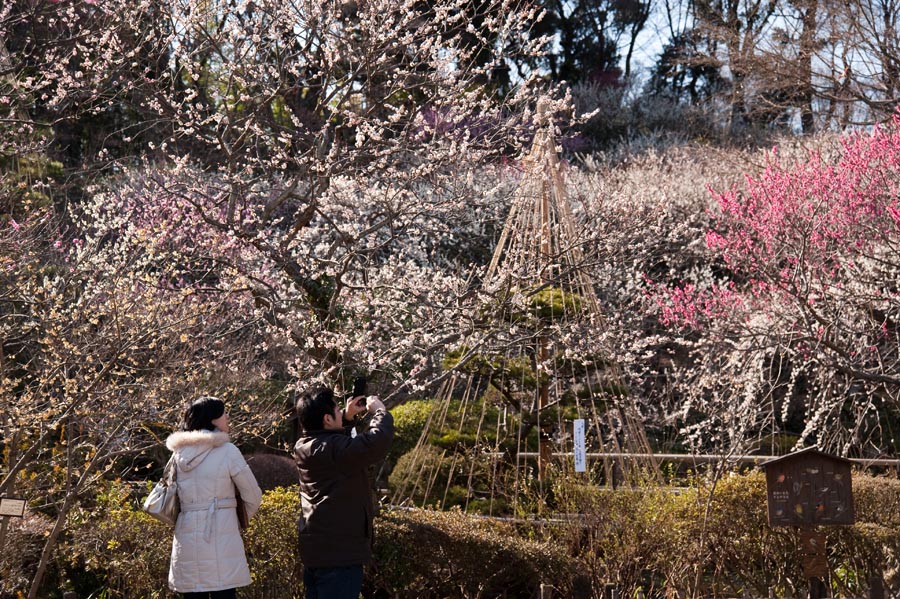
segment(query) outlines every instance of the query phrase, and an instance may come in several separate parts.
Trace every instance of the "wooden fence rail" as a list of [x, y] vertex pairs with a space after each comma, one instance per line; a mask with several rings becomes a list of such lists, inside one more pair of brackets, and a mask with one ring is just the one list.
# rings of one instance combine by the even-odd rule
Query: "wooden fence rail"
[[[758, 464], [785, 456], [754, 455], [700, 454], [696, 455], [663, 453], [648, 454], [632, 453], [607, 453], [591, 452], [585, 454], [588, 459], [627, 459], [645, 460], [649, 458], [664, 461], [672, 461], [693, 464], [700, 464], [724, 462], [747, 464]], [[850, 458], [851, 462], [864, 468], [873, 467], [900, 467], [900, 459], [886, 458]], [[538, 458], [539, 452], [520, 452], [515, 455], [521, 458]], [[574, 454], [570, 452], [555, 452], [551, 455], [555, 458], [574, 458]], [[500, 457], [505, 454], [492, 452], [487, 455]]]

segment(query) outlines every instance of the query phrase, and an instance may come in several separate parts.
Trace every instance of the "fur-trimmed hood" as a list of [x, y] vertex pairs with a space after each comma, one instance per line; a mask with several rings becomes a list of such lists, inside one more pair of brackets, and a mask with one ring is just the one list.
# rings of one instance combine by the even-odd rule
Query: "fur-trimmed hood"
[[166, 439], [166, 447], [174, 452], [177, 465], [180, 471], [189, 471], [195, 468], [202, 462], [212, 449], [230, 442], [229, 434], [219, 431], [200, 430], [196, 431], [175, 432]]

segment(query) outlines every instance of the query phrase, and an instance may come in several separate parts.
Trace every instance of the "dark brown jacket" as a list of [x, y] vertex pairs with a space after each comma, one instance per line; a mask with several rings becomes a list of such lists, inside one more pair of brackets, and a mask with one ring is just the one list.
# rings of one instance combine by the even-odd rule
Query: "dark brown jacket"
[[372, 557], [371, 546], [375, 506], [366, 468], [386, 457], [393, 435], [393, 417], [385, 410], [377, 410], [371, 420], [369, 430], [353, 438], [343, 430], [335, 431], [328, 430], [305, 432], [295, 445], [294, 456], [299, 468], [300, 480], [301, 515], [299, 525], [300, 556], [304, 565], [312, 568], [345, 566], [369, 563]]

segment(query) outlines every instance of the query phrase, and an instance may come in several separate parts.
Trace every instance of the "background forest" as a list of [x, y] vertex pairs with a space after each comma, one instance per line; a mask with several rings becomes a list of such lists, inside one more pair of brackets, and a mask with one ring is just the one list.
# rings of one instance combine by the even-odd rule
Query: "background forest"
[[[59, 545], [114, 480], [140, 485], [157, 475], [164, 451], [159, 441], [172, 430], [186, 401], [201, 393], [224, 397], [246, 451], [285, 452], [296, 432], [291, 410], [296, 393], [319, 381], [346, 390], [358, 374], [393, 408], [431, 400], [452, 373], [464, 371], [481, 348], [508, 339], [510, 321], [485, 318], [500, 299], [482, 284], [525, 169], [522, 161], [538, 131], [548, 127], [556, 144], [580, 247], [604, 320], [602, 327], [556, 331], [571, 344], [570, 360], [609, 355], [655, 452], [780, 453], [811, 445], [853, 459], [897, 456], [900, 402], [900, 251], [900, 129], [896, 110], [900, 88], [900, 7], [896, 1], [748, 0], [348, 0], [9, 0], [0, 4], [0, 492], [28, 498], [37, 542], [22, 579], [4, 575], [0, 590], [38, 597]], [[499, 398], [492, 409], [530, 410]], [[418, 431], [401, 441], [415, 446]]]

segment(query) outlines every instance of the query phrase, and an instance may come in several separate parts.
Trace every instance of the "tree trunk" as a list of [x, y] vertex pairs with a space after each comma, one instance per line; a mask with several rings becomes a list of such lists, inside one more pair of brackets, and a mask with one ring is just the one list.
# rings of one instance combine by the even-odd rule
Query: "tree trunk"
[[37, 569], [28, 594], [27, 599], [36, 599], [52, 555], [56, 547], [59, 536], [65, 526], [67, 519], [67, 515], [74, 503], [74, 494], [68, 494], [60, 510], [53, 528], [43, 547]]
[[59, 536], [65, 527], [68, 513], [75, 501], [77, 495], [78, 483], [72, 484], [75, 480], [73, 469], [73, 424], [70, 419], [65, 425], [66, 437], [67, 470], [66, 474], [65, 497], [56, 519], [54, 526], [46, 540], [39, 560], [37, 569], [26, 599], [36, 599]]
[[802, 131], [805, 134], [812, 134], [815, 130], [813, 103], [814, 93], [812, 79], [812, 65], [815, 49], [817, 26], [818, 0], [806, 0], [799, 3], [798, 8], [800, 9], [802, 26], [798, 59], [799, 63], [798, 100], [800, 110]]

